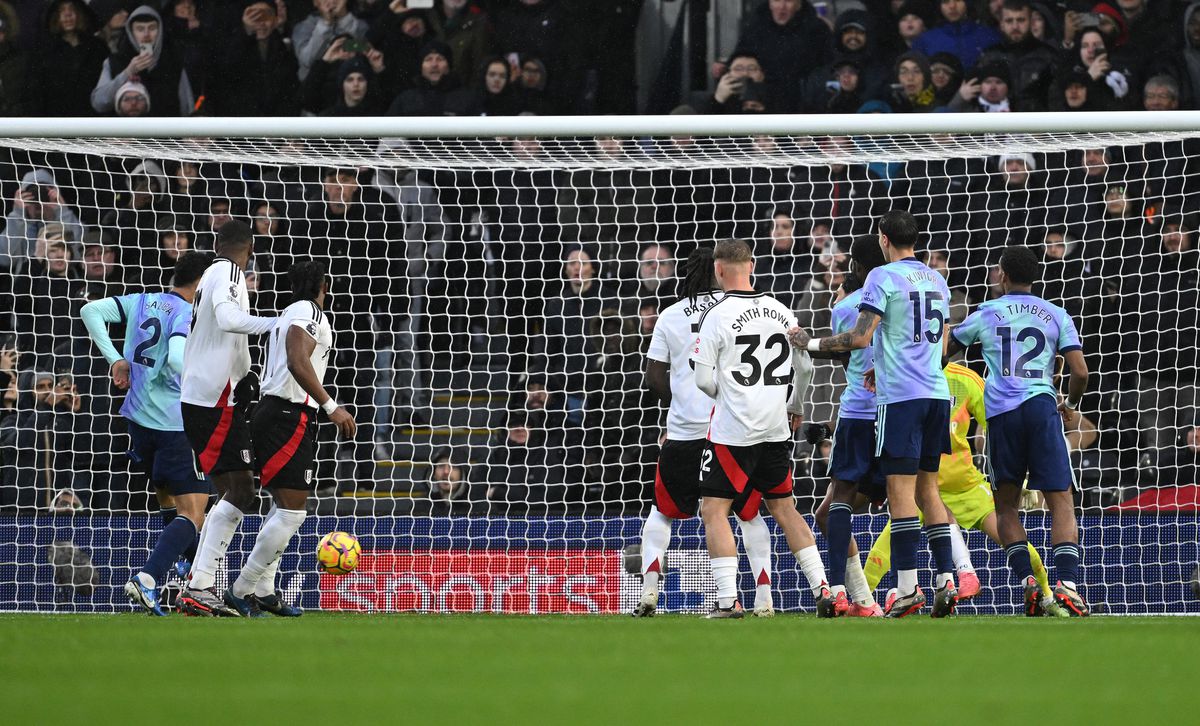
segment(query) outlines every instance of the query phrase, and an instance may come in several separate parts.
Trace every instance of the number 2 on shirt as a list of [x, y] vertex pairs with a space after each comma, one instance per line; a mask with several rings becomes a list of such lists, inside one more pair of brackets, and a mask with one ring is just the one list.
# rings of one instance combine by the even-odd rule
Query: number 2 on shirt
[[[935, 344], [941, 341], [945, 328], [945, 317], [942, 311], [935, 306], [935, 302], [941, 302], [943, 298], [942, 292], [932, 291], [925, 292], [917, 291], [909, 292], [909, 297], [912, 303], [913, 319], [913, 343], [920, 343], [923, 334], [925, 339], [931, 344]], [[936, 331], [931, 331], [928, 324], [931, 320], [936, 322]]]

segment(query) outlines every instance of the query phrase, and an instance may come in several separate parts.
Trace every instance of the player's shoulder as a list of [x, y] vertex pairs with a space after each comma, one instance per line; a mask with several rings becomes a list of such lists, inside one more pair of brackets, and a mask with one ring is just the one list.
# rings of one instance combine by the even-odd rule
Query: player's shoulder
[[833, 305], [832, 309], [836, 311], [856, 310], [862, 301], [863, 293], [861, 288], [848, 294]]
[[698, 324], [701, 328], [710, 319], [717, 320], [721, 319], [727, 310], [732, 310], [737, 304], [730, 302], [738, 298], [730, 294], [723, 295], [701, 313]]

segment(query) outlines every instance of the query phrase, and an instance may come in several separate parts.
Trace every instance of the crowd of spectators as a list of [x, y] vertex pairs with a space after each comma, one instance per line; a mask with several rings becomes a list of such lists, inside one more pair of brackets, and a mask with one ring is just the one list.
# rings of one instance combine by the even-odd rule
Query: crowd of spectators
[[[1085, 492], [1111, 491], [1167, 476], [1192, 476], [1197, 420], [1195, 339], [1200, 328], [1200, 151], [1195, 140], [993, 157], [866, 161], [882, 141], [842, 137], [785, 140], [764, 137], [744, 141], [766, 155], [790, 148], [830, 162], [795, 166], [695, 167], [646, 163], [561, 169], [533, 139], [495, 140], [496, 152], [541, 164], [473, 169], [326, 167], [6, 151], [0, 162], [0, 194], [6, 201], [0, 256], [0, 507], [137, 507], [106, 369], [76, 319], [85, 301], [166, 285], [174, 262], [187, 249], [212, 250], [216, 229], [233, 218], [253, 225], [255, 254], [247, 278], [255, 311], [270, 315], [288, 302], [284, 272], [296, 257], [325, 261], [332, 279], [329, 309], [337, 339], [328, 381], [357, 413], [360, 434], [350, 447], [323, 439], [317, 480], [344, 490], [379, 486], [378, 461], [393, 459], [398, 445], [427, 464], [415, 490], [431, 500], [503, 513], [586, 501], [638, 506], [647, 501], [663, 414], [642, 384], [643, 358], [660, 311], [676, 299], [681, 261], [698, 245], [733, 236], [754, 240], [756, 284], [793, 308], [806, 328], [828, 330], [830, 307], [849, 267], [846, 252], [884, 210], [907, 207], [926, 228], [921, 256], [951, 284], [951, 323], [998, 291], [994, 266], [1005, 244], [1028, 244], [1044, 256], [1043, 294], [1063, 304], [1081, 326], [1096, 377], [1073, 446], [1093, 458], [1082, 474]], [[29, 63], [14, 77], [0, 60], [0, 95], [10, 112], [80, 115], [111, 113], [539, 113], [621, 111], [632, 96], [604, 92], [622, 65], [572, 33], [575, 3], [550, 0], [487, 3], [445, 0], [430, 11], [410, 10], [402, 2], [210, 3], [176, 0], [157, 10], [59, 0], [44, 4], [44, 41], [22, 50], [15, 27], [37, 27], [0, 0], [0, 56]], [[1133, 0], [1060, 14], [1057, 8], [1006, 0], [972, 10], [958, 0], [930, 9], [914, 1], [844, 9], [830, 25], [801, 0], [770, 0], [749, 16], [736, 53], [719, 67], [712, 94], [693, 101], [692, 112], [992, 110], [1055, 108], [1055, 92], [1085, 108], [1173, 108], [1193, 105], [1200, 13]], [[434, 398], [444, 389], [463, 396], [506, 397], [487, 444], [431, 445], [457, 425], [434, 409], [466, 405]], [[709, 139], [596, 139], [586, 151], [595, 160], [705, 153]], [[809, 418], [832, 422], [841, 371], [820, 366]], [[591, 19], [595, 36], [633, 31], [613, 18], [639, 5], [614, 1]], [[800, 477], [809, 493], [822, 490], [820, 448]], [[279, 141], [278, 153], [308, 154], [303, 141]]]

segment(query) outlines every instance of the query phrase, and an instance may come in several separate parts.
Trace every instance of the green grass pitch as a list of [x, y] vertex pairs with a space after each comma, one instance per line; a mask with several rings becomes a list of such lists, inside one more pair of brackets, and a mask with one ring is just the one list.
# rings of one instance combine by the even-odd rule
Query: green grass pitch
[[365, 722], [413, 724], [788, 724], [929, 723], [998, 724], [1195, 723], [1200, 685], [1200, 618], [1093, 618], [1086, 620], [1028, 620], [1017, 617], [961, 617], [946, 622], [918, 616], [901, 621], [821, 621], [809, 616], [779, 616], [772, 620], [711, 621], [675, 615], [640, 621], [625, 617], [347, 615], [309, 613], [299, 620], [155, 619], [134, 614], [106, 616], [0, 615], [0, 705], [18, 723], [316, 723], [340, 726]]

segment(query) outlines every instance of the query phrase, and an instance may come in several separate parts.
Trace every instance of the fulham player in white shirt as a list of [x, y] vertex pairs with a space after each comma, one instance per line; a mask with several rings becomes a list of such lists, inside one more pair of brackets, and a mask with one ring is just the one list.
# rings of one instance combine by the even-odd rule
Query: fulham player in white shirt
[[[646, 383], [669, 407], [666, 439], [661, 448], [655, 476], [655, 501], [642, 530], [642, 558], [643, 590], [641, 599], [633, 614], [637, 617], [653, 616], [656, 611], [666, 552], [672, 535], [672, 521], [691, 518], [697, 512], [700, 496], [698, 473], [707, 442], [706, 437], [714, 400], [696, 387], [689, 358], [703, 312], [715, 304], [722, 296], [713, 277], [712, 248], [698, 248], [688, 257], [683, 285], [683, 297], [663, 311], [656, 324], [648, 353]], [[747, 488], [731, 505], [739, 520], [744, 544], [756, 584], [753, 613], [761, 618], [774, 615], [771, 587], [771, 537], [769, 529], [759, 512], [762, 496], [758, 491]]]
[[248, 335], [269, 332], [276, 319], [249, 314], [249, 301], [244, 272], [252, 253], [252, 234], [248, 225], [234, 219], [219, 228], [216, 241], [217, 257], [202, 276], [194, 298], [192, 324], [184, 354], [180, 399], [184, 430], [195, 454], [198, 469], [211, 478], [221, 498], [208, 514], [201, 533], [188, 585], [179, 595], [176, 606], [185, 613], [196, 615], [237, 615], [223, 601], [215, 586], [216, 571], [246, 511], [254, 502], [253, 453], [247, 417], [258, 384], [250, 370]]
[[[812, 374], [812, 361], [805, 351], [792, 349], [786, 333], [797, 321], [793, 313], [769, 295], [753, 290], [750, 279], [753, 260], [749, 245], [741, 240], [724, 240], [714, 250], [714, 274], [725, 295], [703, 314], [691, 357], [697, 387], [716, 400], [709, 429], [708, 444], [701, 461], [701, 510], [717, 593], [717, 603], [708, 618], [743, 617], [736, 595], [737, 549], [728, 520], [732, 503], [750, 489], [760, 493], [782, 530], [816, 597], [818, 613], [831, 610], [833, 601], [813, 533], [793, 503], [791, 458], [793, 433], [802, 422], [802, 406]], [[794, 387], [789, 401], [789, 383]]]
[[283, 616], [298, 616], [303, 611], [282, 601], [275, 589], [275, 575], [281, 555], [306, 518], [306, 502], [314, 486], [315, 434], [318, 411], [324, 411], [345, 438], [353, 438], [357, 426], [352, 416], [327, 393], [322, 384], [333, 342], [332, 330], [324, 309], [328, 279], [321, 263], [307, 260], [294, 263], [288, 273], [293, 301], [284, 309], [268, 336], [264, 351], [262, 398], [251, 420], [254, 450], [261, 486], [269, 491], [274, 505], [264, 522], [240, 574], [224, 595], [224, 603], [246, 617], [260, 610]]

